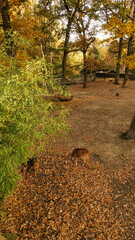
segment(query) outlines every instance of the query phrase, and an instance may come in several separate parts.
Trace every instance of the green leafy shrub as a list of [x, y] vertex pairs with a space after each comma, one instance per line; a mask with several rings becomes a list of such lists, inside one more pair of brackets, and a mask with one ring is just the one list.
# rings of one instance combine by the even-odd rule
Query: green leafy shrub
[[0, 200], [6, 195], [9, 194], [14, 187], [16, 182], [19, 178], [18, 169], [21, 164], [27, 161], [27, 159], [39, 152], [42, 145], [41, 140], [47, 141], [49, 136], [59, 133], [63, 133], [67, 131], [68, 127], [66, 115], [68, 114], [61, 106], [61, 109], [57, 108], [48, 100], [45, 97], [50, 95], [50, 92], [55, 91], [62, 91], [59, 83], [52, 78], [50, 67], [46, 63], [45, 59], [38, 59], [27, 63], [25, 68], [18, 69], [16, 60], [12, 58], [10, 60], [5, 52], [1, 50], [0, 56], [2, 60], [0, 67], [0, 143]]

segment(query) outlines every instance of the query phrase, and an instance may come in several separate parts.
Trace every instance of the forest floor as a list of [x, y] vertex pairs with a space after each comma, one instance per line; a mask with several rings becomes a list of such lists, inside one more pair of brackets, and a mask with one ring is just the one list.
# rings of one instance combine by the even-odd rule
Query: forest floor
[[[52, 150], [41, 154], [38, 173], [35, 176], [34, 171], [27, 172], [22, 181], [20, 182], [15, 194], [6, 199], [5, 206], [6, 213], [1, 223], [2, 228], [1, 231], [8, 239], [8, 232], [17, 236], [17, 240], [49, 240], [106, 240], [135, 240], [134, 229], [134, 209], [135, 205], [134, 198], [135, 194], [134, 189], [134, 180], [135, 140], [126, 140], [122, 134], [128, 130], [135, 110], [135, 82], [130, 80], [128, 88], [124, 89], [119, 85], [115, 85], [111, 82], [94, 82], [88, 83], [88, 87], [84, 89], [81, 84], [70, 86], [69, 90], [73, 96], [73, 100], [69, 102], [64, 102], [63, 105], [70, 109], [70, 114], [69, 119], [71, 126], [69, 133], [66, 137], [59, 137], [53, 146]], [[79, 160], [78, 163], [73, 162], [71, 156], [72, 150], [82, 147], [87, 149], [92, 153], [89, 159], [85, 164]]]

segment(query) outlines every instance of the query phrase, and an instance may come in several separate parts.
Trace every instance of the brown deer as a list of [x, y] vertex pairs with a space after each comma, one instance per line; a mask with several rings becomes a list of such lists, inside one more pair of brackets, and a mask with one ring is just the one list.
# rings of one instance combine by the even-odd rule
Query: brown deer
[[71, 155], [72, 156], [72, 160], [76, 160], [76, 164], [77, 164], [78, 161], [77, 160], [81, 159], [83, 159], [83, 162], [86, 163], [86, 162], [89, 158], [91, 153], [90, 152], [90, 151], [84, 148], [78, 148], [74, 149]]

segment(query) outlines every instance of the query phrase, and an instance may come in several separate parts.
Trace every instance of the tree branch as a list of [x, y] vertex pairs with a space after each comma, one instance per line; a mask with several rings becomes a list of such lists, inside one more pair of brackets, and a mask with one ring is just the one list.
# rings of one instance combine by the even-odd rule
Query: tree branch
[[66, 0], [64, 0], [64, 5], [67, 11], [68, 12], [69, 12], [69, 8]]
[[72, 49], [67, 51], [67, 53], [75, 52], [82, 51], [79, 47], [78, 49]]

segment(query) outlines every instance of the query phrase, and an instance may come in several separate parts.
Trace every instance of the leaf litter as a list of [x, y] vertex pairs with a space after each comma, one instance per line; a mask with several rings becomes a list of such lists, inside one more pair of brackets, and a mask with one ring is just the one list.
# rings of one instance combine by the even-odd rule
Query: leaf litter
[[[44, 240], [48, 239], [55, 240], [98, 240], [102, 239], [113, 240], [131, 240], [135, 239], [134, 232], [134, 166], [133, 162], [134, 156], [127, 154], [117, 153], [117, 158], [116, 162], [122, 162], [118, 168], [110, 162], [110, 169], [108, 166], [108, 162], [104, 160], [105, 158], [103, 146], [99, 144], [92, 131], [88, 131], [85, 127], [90, 119], [86, 119], [82, 111], [86, 103], [84, 98], [70, 103], [65, 103], [72, 108], [72, 113], [76, 109], [76, 114], [71, 113], [71, 118], [73, 130], [70, 133], [64, 146], [63, 139], [59, 139], [54, 145], [52, 150], [42, 153], [40, 157], [39, 168], [36, 175], [32, 168], [24, 174], [14, 194], [7, 198], [4, 204], [5, 214], [1, 222], [1, 233], [8, 232], [16, 235], [18, 240]], [[76, 164], [72, 159], [70, 154], [72, 149], [79, 144], [78, 139], [82, 138], [81, 147], [88, 146], [93, 152], [86, 164], [81, 161]], [[93, 86], [96, 90], [96, 95], [98, 90]], [[109, 98], [107, 94], [105, 98]], [[125, 99], [128, 99], [127, 94]], [[80, 128], [81, 130], [79, 135]], [[88, 94], [87, 99], [88, 102]]]

